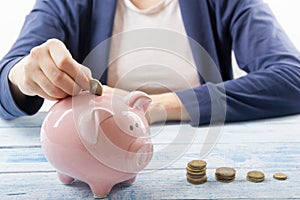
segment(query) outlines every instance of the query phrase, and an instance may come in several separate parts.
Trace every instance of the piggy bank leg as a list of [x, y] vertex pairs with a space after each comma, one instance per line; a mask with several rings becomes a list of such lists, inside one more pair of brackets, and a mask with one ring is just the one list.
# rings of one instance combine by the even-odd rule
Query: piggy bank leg
[[63, 174], [59, 172], [57, 172], [58, 177], [60, 181], [64, 184], [71, 184], [74, 180], [75, 179], [71, 177]]
[[88, 183], [94, 195], [94, 198], [99, 199], [106, 198], [109, 193], [114, 185], [114, 184], [103, 182], [90, 182], [92, 183]]
[[136, 178], [136, 176], [134, 176], [134, 177], [130, 179], [123, 182], [122, 185], [126, 186], [130, 186], [135, 182]]

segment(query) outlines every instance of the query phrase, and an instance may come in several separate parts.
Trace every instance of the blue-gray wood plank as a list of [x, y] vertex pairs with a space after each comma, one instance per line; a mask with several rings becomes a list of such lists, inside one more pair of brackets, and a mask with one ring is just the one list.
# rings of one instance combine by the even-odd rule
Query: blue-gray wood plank
[[[215, 181], [214, 176], [214, 170], [210, 169], [207, 172], [209, 177], [208, 182], [202, 185], [192, 185], [186, 182], [184, 169], [176, 170], [164, 170], [148, 173], [143, 173], [139, 175], [136, 181], [132, 186], [126, 187], [119, 185], [115, 186], [109, 195], [109, 199], [221, 199], [266, 198], [270, 199], [281, 198], [299, 198], [300, 194], [299, 186], [300, 182], [299, 178], [300, 174], [299, 170], [288, 170], [287, 173], [291, 175], [287, 181], [276, 181], [271, 176], [274, 170], [263, 170], [267, 176], [265, 181], [261, 183], [253, 183], [245, 181], [245, 175], [248, 170], [240, 169], [234, 182], [226, 184]], [[0, 178], [6, 185], [0, 185], [1, 199], [78, 199], [92, 199], [93, 197], [89, 188], [85, 183], [77, 182], [70, 186], [66, 186], [59, 183], [57, 179], [56, 174], [52, 172], [44, 173], [5, 174], [7, 175], [0, 174]]]
[[[175, 149], [182, 149], [189, 147], [180, 157], [175, 160], [173, 155], [163, 155], [163, 159], [169, 164], [163, 170], [155, 170], [149, 167], [139, 174], [137, 181], [130, 188], [119, 185], [115, 186], [108, 198], [113, 199], [218, 199], [285, 198], [300, 199], [300, 193], [300, 115], [287, 117], [228, 124], [223, 127], [221, 136], [208, 156], [204, 158], [208, 164], [207, 168], [208, 182], [202, 185], [192, 185], [186, 182], [185, 173], [185, 168], [188, 161], [198, 158], [209, 127], [193, 128], [186, 124], [181, 125], [171, 124], [161, 127], [155, 124], [150, 128], [155, 134], [153, 141], [156, 153], [171, 143]], [[39, 137], [40, 128], [46, 113], [40, 113], [34, 116], [24, 117], [10, 121], [0, 120], [0, 199], [94, 199], [88, 184], [77, 182], [70, 186], [62, 185], [58, 180], [54, 169], [47, 161], [41, 148]], [[237, 176], [234, 182], [227, 184], [215, 181], [214, 174], [215, 168], [221, 166], [231, 166], [237, 168]], [[246, 173], [251, 170], [262, 170], [266, 175], [266, 181], [257, 184], [246, 181]], [[189, 139], [191, 132], [197, 136], [191, 141], [190, 139], [177, 141], [173, 139], [178, 135], [180, 126], [185, 126], [189, 131], [185, 133]], [[273, 180], [272, 175], [276, 172], [285, 172], [289, 178], [285, 181]]]

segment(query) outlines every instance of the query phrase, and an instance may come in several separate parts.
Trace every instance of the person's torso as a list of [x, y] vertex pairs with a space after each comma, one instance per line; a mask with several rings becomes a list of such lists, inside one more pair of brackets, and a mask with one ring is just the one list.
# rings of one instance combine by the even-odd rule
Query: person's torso
[[[117, 4], [113, 29], [113, 34], [110, 54], [111, 54], [108, 69], [108, 80], [107, 84], [112, 87], [120, 88], [128, 91], [141, 90], [150, 94], [160, 93], [196, 87], [200, 85], [198, 75], [191, 51], [182, 19], [178, 1], [176, 0], [161, 0], [155, 5], [143, 10], [138, 8], [129, 0], [119, 0]], [[170, 37], [164, 39], [166, 49], [155, 47], [155, 41], [160, 40], [159, 36], [149, 34], [160, 30], [169, 31]], [[124, 53], [121, 49], [126, 49], [127, 44], [137, 43], [143, 40], [153, 40], [153, 46], [149, 45], [135, 49], [131, 49]], [[180, 55], [166, 47], [175, 43], [180, 43]], [[129, 34], [137, 36], [135, 37], [128, 37]]]

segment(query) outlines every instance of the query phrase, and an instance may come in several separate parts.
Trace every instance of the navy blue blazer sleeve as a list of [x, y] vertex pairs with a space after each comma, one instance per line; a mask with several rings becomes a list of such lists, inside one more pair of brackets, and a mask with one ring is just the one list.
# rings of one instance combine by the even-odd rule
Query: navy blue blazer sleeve
[[[232, 41], [232, 45], [239, 67], [248, 73], [247, 75], [238, 79], [225, 81], [224, 83], [207, 83], [191, 90], [185, 90], [176, 92], [190, 115], [192, 125], [199, 125], [209, 123], [212, 118], [216, 121], [223, 121], [225, 117], [225, 122], [257, 119], [262, 118], [279, 116], [298, 113], [300, 112], [300, 55], [274, 17], [268, 6], [260, 0], [248, 0], [238, 1], [215, 1], [215, 16], [218, 22], [217, 26], [218, 32], [229, 33]], [[225, 116], [220, 115], [218, 117], [218, 112], [214, 112], [215, 117], [212, 117], [212, 104], [218, 109], [220, 114], [225, 108]], [[200, 108], [200, 115], [197, 113], [195, 108]], [[197, 100], [193, 100], [192, 95], [196, 95]], [[220, 63], [221, 68], [224, 63]]]

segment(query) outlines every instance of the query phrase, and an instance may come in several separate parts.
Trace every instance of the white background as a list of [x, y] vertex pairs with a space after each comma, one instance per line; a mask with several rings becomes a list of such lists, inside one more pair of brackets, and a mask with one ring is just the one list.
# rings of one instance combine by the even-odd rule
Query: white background
[[[34, 4], [35, 0], [10, 0], [8, 1], [0, 1], [0, 58], [2, 58], [7, 52], [17, 37], [24, 21], [25, 17], [30, 11]], [[291, 39], [300, 51], [300, 23], [298, 23], [298, 19], [300, 19], [300, 0], [265, 0], [266, 3], [268, 3], [276, 17]], [[46, 102], [42, 109], [43, 110], [47, 110], [51, 106], [52, 102]], [[238, 76], [244, 74], [235, 68], [235, 75]]]

